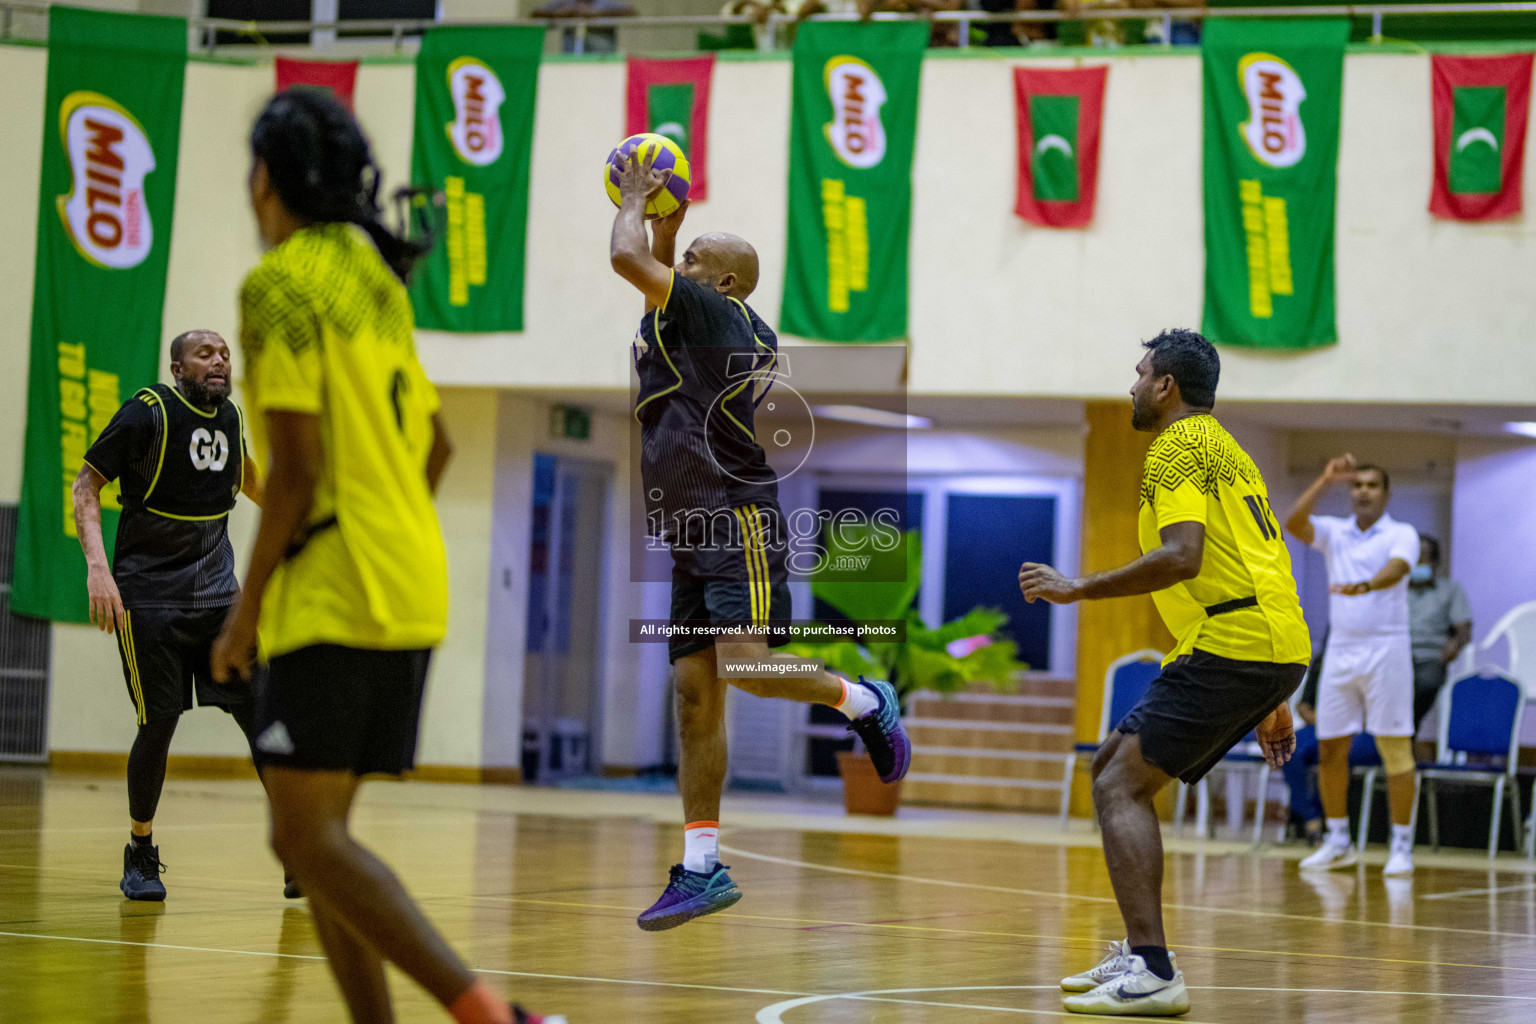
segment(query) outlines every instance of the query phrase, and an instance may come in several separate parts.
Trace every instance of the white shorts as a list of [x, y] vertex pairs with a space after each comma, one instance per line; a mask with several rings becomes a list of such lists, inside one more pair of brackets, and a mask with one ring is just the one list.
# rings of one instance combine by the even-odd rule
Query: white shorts
[[1399, 642], [1329, 643], [1325, 652], [1318, 690], [1317, 735], [1319, 739], [1334, 739], [1365, 732], [1378, 736], [1398, 736], [1411, 737], [1413, 733], [1413, 668], [1409, 640], [1406, 636]]

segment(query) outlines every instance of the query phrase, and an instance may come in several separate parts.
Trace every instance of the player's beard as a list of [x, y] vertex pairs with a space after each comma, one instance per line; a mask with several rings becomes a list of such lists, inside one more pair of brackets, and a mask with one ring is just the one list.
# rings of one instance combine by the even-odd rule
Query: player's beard
[[1155, 425], [1156, 419], [1152, 411], [1145, 407], [1142, 398], [1138, 395], [1133, 395], [1132, 418], [1132, 426], [1135, 431], [1151, 431]]
[[231, 390], [229, 383], [214, 384], [210, 385], [204, 381], [186, 377], [181, 382], [188, 400], [195, 406], [216, 409], [229, 397]]

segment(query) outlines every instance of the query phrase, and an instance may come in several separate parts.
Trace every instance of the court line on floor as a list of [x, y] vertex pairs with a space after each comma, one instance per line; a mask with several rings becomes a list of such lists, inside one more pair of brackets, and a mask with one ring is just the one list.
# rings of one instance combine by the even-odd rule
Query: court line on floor
[[[963, 937], [1039, 940], [1056, 944], [1095, 947], [1102, 945], [1102, 938], [1080, 939], [1064, 935], [934, 927], [899, 923], [812, 919], [752, 914], [733, 911], [728, 918], [710, 918], [706, 924], [725, 924], [729, 918], [787, 924], [881, 930], [925, 932]], [[1175, 944], [1170, 948], [1206, 953], [1308, 958], [1412, 966], [1459, 968], [1535, 974], [1536, 969], [1497, 964], [1432, 961], [1289, 950], [1202, 946]], [[423, 900], [479, 901], [569, 908], [583, 910], [606, 910], [631, 915], [638, 913], [642, 907], [513, 896], [436, 892], [417, 889], [415, 894]], [[270, 889], [270, 883], [247, 879], [182, 876], [184, 882], [222, 889]], [[0, 863], [0, 869], [34, 871], [45, 870], [53, 874], [107, 882], [98, 872]], [[880, 878], [901, 880], [905, 877], [852, 869], [824, 868], [831, 871], [867, 874]], [[911, 879], [1009, 892], [1022, 891], [967, 883], [947, 883], [942, 880]], [[1484, 933], [1478, 935], [1506, 935], [1512, 933]], [[1515, 935], [1520, 938], [1533, 938], [1527, 935]]]
[[[757, 1024], [784, 1024], [781, 1015], [763, 1016], [777, 1007], [779, 1013], [798, 1006], [839, 999], [1059, 1017], [1078, 1016], [1062, 1011], [890, 998], [897, 995], [955, 991], [1038, 991], [1058, 988], [1052, 985], [1002, 986], [974, 986], [872, 990], [845, 993], [815, 994], [782, 990], [657, 981], [644, 979], [621, 979], [476, 967], [476, 973], [545, 980], [684, 989], [758, 995], [789, 996], [789, 1000], [764, 1009], [756, 1017]], [[222, 948], [50, 934], [0, 931], [0, 937], [119, 946], [321, 962], [325, 957], [308, 954]], [[1243, 991], [1276, 993], [1345, 994], [1462, 998], [1536, 1002], [1536, 996], [1516, 996], [1491, 994], [1232, 986], [1190, 986], [1193, 991]], [[1185, 1019], [1182, 1024], [1201, 1024]]]
[[[755, 1015], [755, 1024], [786, 1024], [782, 1014], [798, 1007], [841, 999], [861, 1001], [884, 1001], [875, 997], [922, 993], [1003, 991], [1028, 991], [1057, 988], [1053, 986], [1030, 985], [1026, 986], [957, 986], [938, 988], [914, 988], [871, 990], [824, 996], [805, 996], [782, 1001], [764, 1008]], [[1232, 986], [1189, 986], [1190, 991], [1233, 991], [1248, 992], [1406, 996], [1531, 1001], [1536, 1003], [1536, 996], [1512, 996], [1475, 993], [1456, 993]], [[1069, 1017], [1098, 1016], [1029, 1008], [912, 1000], [890, 1000], [915, 1005], [1021, 1014]], [[1196, 1024], [1180, 1017], [1182, 1024]]]
[[[924, 932], [960, 937], [1029, 939], [1062, 945], [1103, 947], [1103, 938], [1076, 938], [1064, 935], [948, 928], [905, 924], [796, 918], [751, 914], [733, 910], [729, 915], [704, 919], [700, 923], [705, 926], [723, 926], [737, 920], [836, 927]], [[1515, 973], [1536, 973], [1536, 967], [1529, 968], [1504, 965], [1420, 960], [1274, 949], [1259, 949], [1172, 944], [1169, 948], [1194, 952], [1284, 957], [1298, 957], [1408, 966], [1492, 970]], [[415, 894], [424, 899], [478, 900], [588, 910], [611, 910], [633, 915], [643, 908], [516, 896], [454, 895], [419, 891]]]
[[1438, 900], [1481, 895], [1489, 895], [1512, 892], [1518, 892], [1536, 890], [1536, 881], [1527, 883], [1488, 888], [1469, 889], [1429, 894], [1419, 898], [1426, 900]]
[[[1054, 891], [1026, 889], [944, 879], [938, 879], [840, 867], [758, 853], [722, 844], [719, 848], [721, 852], [760, 861], [827, 872], [901, 882], [992, 892], [1114, 905], [1115, 898]], [[1345, 924], [1418, 931], [1426, 931], [1536, 941], [1536, 937], [1529, 934], [1437, 926], [1323, 917], [1200, 905], [1165, 903], [1163, 909], [1208, 913], [1232, 916], [1290, 920], [1312, 923]]]
[[[858, 1001], [969, 1009], [991, 1009], [970, 1004], [952, 1004], [884, 997], [877, 993], [867, 995], [852, 993], [816, 994], [783, 990], [658, 981], [642, 979], [621, 979], [590, 976], [576, 976], [544, 972], [529, 972], [477, 967], [472, 969], [478, 973], [521, 978], [693, 990], [752, 995], [786, 996], [811, 1002], [844, 999]], [[324, 957], [304, 954], [179, 945], [86, 937], [0, 931], [0, 938], [18, 938], [146, 948], [312, 961], [324, 961]], [[1044, 1011], [999, 1007], [1007, 1012], [1043, 1014], [1060, 1017], [1069, 1016], [1065, 1011]], [[1010, 986], [1015, 990], [1056, 989], [1054, 985]], [[936, 991], [913, 988], [912, 992]], [[889, 990], [895, 995], [906, 990]], [[1185, 1020], [1182, 1024], [1202, 1024]]]

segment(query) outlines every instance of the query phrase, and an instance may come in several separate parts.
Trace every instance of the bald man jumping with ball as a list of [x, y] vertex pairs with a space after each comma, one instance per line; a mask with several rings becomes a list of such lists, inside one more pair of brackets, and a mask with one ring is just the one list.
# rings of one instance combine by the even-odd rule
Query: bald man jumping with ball
[[[745, 302], [758, 284], [758, 258], [753, 246], [735, 235], [711, 232], [694, 240], [674, 267], [675, 240], [689, 204], [654, 222], [649, 244], [645, 228], [646, 203], [666, 186], [670, 173], [621, 155], [616, 158], [621, 202], [611, 234], [610, 258], [614, 270], [646, 297], [645, 314], [632, 344], [640, 384], [634, 412], [641, 427], [641, 470], [649, 532], [669, 545], [673, 562], [669, 655], [674, 667], [680, 740], [679, 785], [685, 815], [685, 853], [659, 900], [637, 918], [644, 931], [665, 930], [736, 904], [743, 896], [718, 859], [719, 809], [726, 771], [725, 686], [719, 667], [726, 661], [768, 662], [788, 637], [768, 627], [791, 619], [783, 517], [778, 505], [776, 477], [753, 433], [755, 408], [771, 385], [777, 357], [777, 336]], [[753, 695], [833, 706], [849, 718], [883, 780], [889, 783], [906, 776], [911, 752], [895, 691], [887, 681], [847, 680], [822, 670], [815, 674], [728, 679]]]

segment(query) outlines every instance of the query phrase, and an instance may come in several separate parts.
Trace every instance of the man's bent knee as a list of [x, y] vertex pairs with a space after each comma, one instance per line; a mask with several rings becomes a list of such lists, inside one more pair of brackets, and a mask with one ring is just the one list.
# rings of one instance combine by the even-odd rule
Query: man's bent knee
[[1093, 783], [1093, 794], [1096, 807], [1115, 800], [1129, 800], [1137, 802], [1148, 802], [1170, 781], [1170, 777], [1161, 769], [1147, 760], [1141, 752], [1140, 737], [1134, 734], [1116, 734], [1121, 737], [1097, 771]]
[[1114, 729], [1099, 748], [1094, 757], [1090, 769], [1091, 779], [1096, 780], [1104, 769], [1108, 766], [1115, 752], [1123, 741], [1125, 734]]

